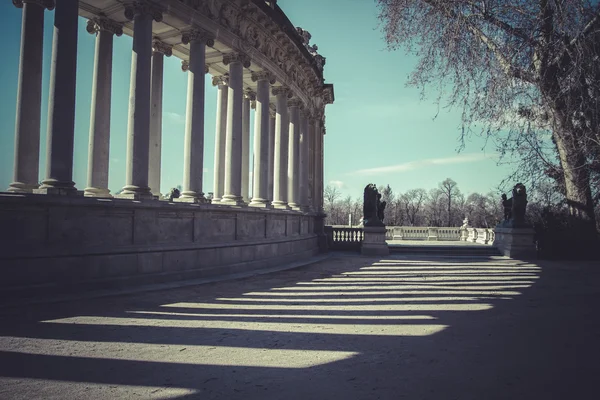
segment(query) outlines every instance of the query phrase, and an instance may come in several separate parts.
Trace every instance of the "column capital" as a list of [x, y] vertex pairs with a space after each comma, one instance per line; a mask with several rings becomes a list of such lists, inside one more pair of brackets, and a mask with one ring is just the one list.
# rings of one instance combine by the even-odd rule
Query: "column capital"
[[293, 99], [289, 99], [287, 103], [288, 105], [288, 107], [293, 107], [302, 108], [303, 104], [301, 100], [298, 98], [291, 98]]
[[14, 6], [18, 8], [22, 8], [25, 3], [35, 4], [49, 10], [53, 10], [55, 7], [55, 1], [53, 0], [12, 0]]
[[121, 36], [123, 33], [123, 24], [117, 22], [109, 19], [103, 16], [99, 16], [88, 20], [86, 29], [88, 33], [92, 34], [96, 34], [102, 31], [109, 32], [117, 36]]
[[160, 53], [165, 55], [169, 58], [172, 54], [172, 46], [165, 43], [156, 38], [157, 37], [153, 38], [152, 46], [153, 53]]
[[240, 62], [245, 68], [249, 68], [251, 64], [250, 59], [249, 57], [242, 53], [234, 52], [226, 54], [223, 57], [223, 63], [226, 65], [236, 62]]
[[244, 97], [249, 100], [254, 101], [256, 100], [256, 92], [253, 91], [249, 88], [247, 88], [244, 92]]
[[146, 14], [147, 15], [151, 15], [156, 22], [161, 22], [163, 19], [163, 9], [150, 2], [146, 0], [134, 0], [124, 5], [124, 13], [125, 17], [129, 20], [133, 20], [136, 15]]
[[250, 102], [250, 106], [252, 110], [255, 110], [256, 108], [256, 102], [257, 104], [256, 100], [251, 100]]
[[252, 72], [251, 77], [252, 81], [255, 82], [263, 80], [268, 80], [270, 84], [274, 84], [276, 82], [275, 75], [268, 71], [260, 71], [256, 72]]
[[183, 32], [182, 33], [182, 37], [181, 39], [183, 44], [186, 45], [192, 42], [197, 41], [203, 42], [210, 47], [214, 46], [214, 39], [215, 39], [213, 34], [207, 31], [198, 29], [195, 29]]
[[293, 94], [290, 88], [283, 86], [277, 86], [279, 87], [274, 87], [272, 90], [272, 94], [276, 96], [280, 95], [280, 94], [284, 95], [288, 98], [292, 98]]
[[187, 60], [182, 60], [181, 63], [181, 68], [183, 72], [187, 72], [189, 69], [189, 61]]
[[213, 86], [223, 86], [223, 85], [227, 86], [229, 83], [229, 76], [227, 75], [224, 75], [220, 76], [213, 76], [212, 81]]
[[276, 110], [274, 108], [270, 107], [269, 108], [269, 114], [270, 118], [275, 119], [276, 117]]

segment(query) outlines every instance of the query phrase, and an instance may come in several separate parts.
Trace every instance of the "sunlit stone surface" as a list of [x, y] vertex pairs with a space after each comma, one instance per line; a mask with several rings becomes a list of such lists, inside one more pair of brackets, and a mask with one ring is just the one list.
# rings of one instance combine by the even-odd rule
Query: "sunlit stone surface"
[[0, 398], [104, 399], [109, 398], [314, 399], [337, 397], [346, 399], [389, 398], [448, 398], [550, 398], [568, 387], [574, 398], [585, 398], [595, 386], [591, 377], [599, 371], [592, 363], [600, 354], [597, 338], [600, 326], [593, 316], [598, 305], [600, 274], [592, 265], [533, 264], [499, 257], [482, 257], [470, 259], [391, 256], [383, 260], [354, 257], [330, 259], [305, 268], [240, 280], [131, 296], [5, 309], [0, 328]]

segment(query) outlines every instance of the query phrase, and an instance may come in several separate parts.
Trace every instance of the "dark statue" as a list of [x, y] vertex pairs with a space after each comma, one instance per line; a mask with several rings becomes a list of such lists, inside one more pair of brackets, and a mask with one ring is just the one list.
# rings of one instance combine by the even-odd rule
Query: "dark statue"
[[504, 219], [500, 226], [509, 227], [526, 227], [525, 217], [526, 207], [528, 202], [527, 200], [526, 187], [521, 183], [517, 183], [512, 190], [512, 197], [507, 199], [505, 194], [502, 195], [502, 203], [504, 215]]
[[387, 202], [380, 202], [381, 197], [375, 184], [368, 184], [364, 190], [363, 217], [364, 226], [375, 226], [379, 227], [384, 226], [383, 222], [384, 210]]
[[179, 189], [175, 188], [172, 188], [169, 193], [168, 195], [169, 201], [171, 201], [172, 202], [174, 198], [178, 198], [180, 197], [180, 193]]
[[502, 194], [502, 202], [504, 217], [503, 221], [508, 221], [511, 219], [512, 209], [512, 198], [508, 200], [506, 194]]

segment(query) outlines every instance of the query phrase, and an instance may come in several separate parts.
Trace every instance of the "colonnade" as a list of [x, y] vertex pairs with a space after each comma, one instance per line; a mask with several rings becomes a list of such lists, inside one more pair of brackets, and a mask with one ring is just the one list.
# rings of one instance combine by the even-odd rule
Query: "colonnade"
[[[237, 50], [222, 54], [222, 62], [227, 68], [227, 73], [213, 77], [212, 82], [217, 88], [217, 106], [214, 157], [214, 182], [212, 204], [287, 209], [306, 211], [322, 211], [323, 173], [323, 111], [303, 102], [290, 88], [277, 81], [274, 74], [264, 69], [250, 72], [256, 88], [245, 88], [243, 77], [251, 62], [247, 55]], [[21, 55], [19, 69], [15, 139], [14, 180], [7, 191], [71, 195], [78, 195], [73, 178], [73, 155], [77, 48], [78, 0], [19, 0], [14, 2], [22, 11]], [[125, 5], [125, 15], [133, 24], [133, 44], [127, 137], [126, 183], [120, 196], [143, 201], [160, 197], [161, 139], [164, 56], [172, 56], [172, 47], [153, 37], [152, 21], [162, 21], [162, 12], [149, 3], [135, 2]], [[87, 30], [96, 36], [90, 127], [87, 182], [83, 195], [93, 197], [110, 197], [108, 185], [113, 37], [123, 34], [123, 25], [102, 16], [89, 20]], [[214, 45], [215, 38], [207, 31], [197, 28], [181, 33], [181, 42], [189, 47], [189, 59], [182, 62], [188, 77], [184, 148], [183, 188], [179, 202], [206, 203], [203, 186], [205, 111], [206, 48]], [[43, 30], [44, 10], [55, 8], [55, 16], [48, 115], [46, 176], [38, 188]], [[254, 143], [250, 145], [250, 112], [254, 109]], [[253, 151], [252, 184], [249, 179], [250, 147]]]

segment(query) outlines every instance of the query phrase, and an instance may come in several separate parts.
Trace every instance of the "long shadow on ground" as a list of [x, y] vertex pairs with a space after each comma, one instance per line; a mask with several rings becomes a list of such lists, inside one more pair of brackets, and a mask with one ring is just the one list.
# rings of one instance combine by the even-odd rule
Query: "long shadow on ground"
[[529, 263], [498, 258], [480, 257], [470, 259], [446, 257], [394, 256], [381, 260], [344, 256], [305, 268], [246, 279], [159, 292], [72, 303], [17, 308], [0, 317], [0, 398], [111, 398], [332, 399], [534, 399], [595, 398], [600, 350], [600, 325], [596, 316], [600, 297], [600, 270], [591, 263]]

